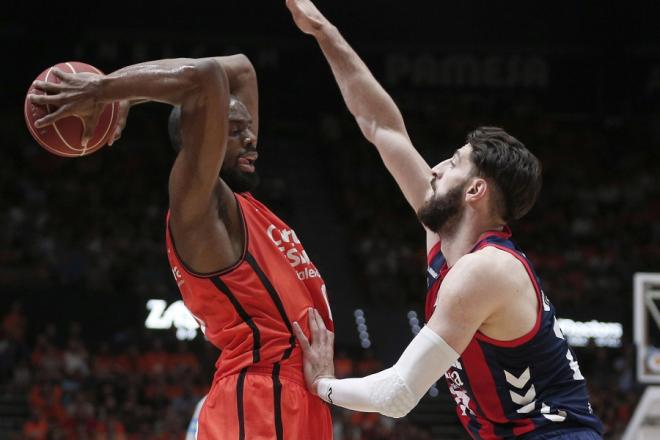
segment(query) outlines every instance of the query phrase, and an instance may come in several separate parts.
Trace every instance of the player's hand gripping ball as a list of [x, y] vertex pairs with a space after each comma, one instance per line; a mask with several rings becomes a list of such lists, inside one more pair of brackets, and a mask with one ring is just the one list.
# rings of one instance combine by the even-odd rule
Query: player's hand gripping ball
[[30, 86], [24, 105], [24, 115], [29, 131], [36, 141], [49, 152], [64, 157], [73, 157], [87, 155], [97, 151], [111, 140], [117, 128], [119, 116], [119, 103], [98, 103], [94, 94], [94, 87], [99, 75], [104, 75], [101, 71], [90, 65], [76, 61], [57, 64], [43, 71]]

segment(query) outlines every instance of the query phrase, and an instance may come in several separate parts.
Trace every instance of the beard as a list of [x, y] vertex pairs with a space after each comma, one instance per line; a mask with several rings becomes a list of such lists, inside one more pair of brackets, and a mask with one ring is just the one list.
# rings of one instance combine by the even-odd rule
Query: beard
[[221, 179], [228, 185], [233, 192], [240, 193], [253, 191], [258, 185], [259, 181], [259, 177], [256, 171], [249, 173], [243, 172], [235, 167], [228, 167], [226, 168], [222, 168], [220, 174]]
[[421, 223], [433, 232], [440, 234], [441, 232], [448, 233], [456, 226], [462, 217], [463, 212], [462, 205], [463, 194], [467, 181], [448, 191], [446, 195], [439, 197], [433, 197], [424, 203], [417, 212], [417, 216]]

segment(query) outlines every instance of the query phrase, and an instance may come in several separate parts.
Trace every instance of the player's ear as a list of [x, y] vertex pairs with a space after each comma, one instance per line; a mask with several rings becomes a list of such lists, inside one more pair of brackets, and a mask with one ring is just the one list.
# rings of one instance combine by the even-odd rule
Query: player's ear
[[466, 192], [466, 201], [475, 201], [480, 199], [484, 197], [488, 188], [488, 182], [484, 178], [478, 177], [473, 177], [469, 183]]

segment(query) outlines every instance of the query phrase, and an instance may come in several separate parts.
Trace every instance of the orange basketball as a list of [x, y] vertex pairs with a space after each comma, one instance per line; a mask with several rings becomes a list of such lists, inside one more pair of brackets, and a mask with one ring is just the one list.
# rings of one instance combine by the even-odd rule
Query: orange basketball
[[[106, 104], [93, 135], [86, 147], [82, 146], [83, 120], [75, 116], [69, 116], [49, 125], [37, 129], [33, 123], [57, 109], [50, 105], [43, 106], [32, 104], [28, 99], [26, 94], [24, 105], [24, 116], [30, 133], [39, 144], [48, 151], [54, 154], [65, 157], [73, 157], [91, 154], [107, 144], [115, 130], [118, 120], [119, 102]], [[100, 70], [88, 64], [74, 61], [57, 64], [44, 71], [35, 79], [53, 83], [61, 82], [52, 72], [54, 67], [68, 73], [88, 72], [98, 74], [103, 74]], [[45, 93], [31, 86], [27, 93], [40, 95]]]

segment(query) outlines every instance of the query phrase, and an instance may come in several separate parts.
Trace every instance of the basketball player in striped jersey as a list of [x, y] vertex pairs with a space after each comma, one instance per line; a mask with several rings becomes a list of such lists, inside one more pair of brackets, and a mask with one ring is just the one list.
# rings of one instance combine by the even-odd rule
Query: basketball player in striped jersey
[[116, 101], [158, 101], [176, 106], [170, 117], [170, 134], [178, 153], [170, 175], [169, 186], [170, 209], [167, 216], [166, 239], [169, 263], [185, 304], [199, 323], [208, 340], [221, 350], [211, 388], [201, 407], [196, 438], [205, 440], [230, 439], [332, 439], [332, 425], [328, 405], [306, 389], [302, 368], [302, 354], [293, 333], [292, 321], [302, 321], [310, 307], [320, 310], [327, 327], [333, 328], [322, 278], [303, 248], [295, 232], [249, 193], [257, 183], [258, 92], [255, 70], [244, 55], [217, 58], [160, 60], [130, 66], [106, 76], [54, 72], [60, 80], [59, 84], [38, 82], [34, 85], [50, 94], [29, 98], [36, 104], [53, 104], [60, 108], [40, 122], [49, 123], [70, 115], [80, 116], [87, 124], [95, 124], [104, 103]]
[[416, 151], [409, 138], [399, 109], [337, 30], [309, 0], [286, 0], [295, 23], [302, 31], [315, 37], [332, 70], [348, 108], [354, 116], [364, 135], [374, 145], [426, 230], [428, 258], [427, 324], [415, 337], [394, 366], [371, 376], [338, 380], [333, 377], [332, 356], [332, 335], [317, 312], [311, 309], [307, 320], [312, 329], [312, 345], [296, 322], [294, 326], [305, 352], [305, 372], [309, 388], [330, 403], [359, 411], [374, 411], [401, 418], [416, 405], [432, 384], [444, 375], [456, 404], [457, 414], [468, 433], [475, 439], [546, 438], [569, 439], [599, 439], [603, 426], [591, 410], [585, 381], [575, 357], [556, 321], [555, 310], [545, 294], [529, 260], [511, 239], [508, 223], [525, 215], [536, 201], [541, 185], [541, 164], [523, 144], [500, 128], [482, 127], [467, 135], [466, 144], [456, 150], [452, 157], [431, 168]]

